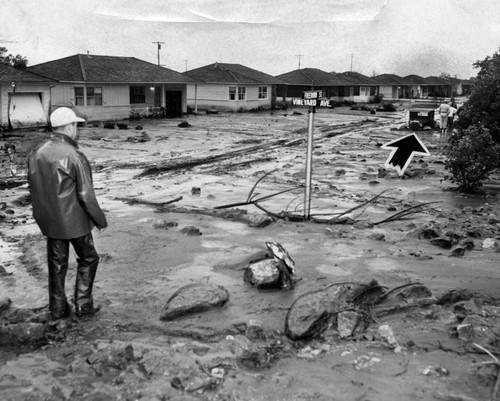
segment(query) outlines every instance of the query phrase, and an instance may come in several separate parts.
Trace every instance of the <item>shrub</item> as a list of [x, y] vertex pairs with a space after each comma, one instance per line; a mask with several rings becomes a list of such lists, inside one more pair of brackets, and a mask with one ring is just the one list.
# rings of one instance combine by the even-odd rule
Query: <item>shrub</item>
[[377, 104], [382, 103], [384, 96], [384, 95], [380, 93], [375, 95], [370, 98], [370, 103], [373, 103]]
[[388, 112], [393, 112], [397, 110], [393, 103], [389, 102], [386, 102], [382, 103], [380, 110]]
[[445, 163], [445, 167], [452, 175], [451, 181], [458, 184], [458, 189], [463, 192], [470, 193], [476, 192], [482, 185], [484, 180], [488, 178], [490, 174], [498, 165], [500, 161], [500, 145], [496, 144], [493, 140], [489, 130], [477, 124], [453, 134], [444, 151], [447, 158]]

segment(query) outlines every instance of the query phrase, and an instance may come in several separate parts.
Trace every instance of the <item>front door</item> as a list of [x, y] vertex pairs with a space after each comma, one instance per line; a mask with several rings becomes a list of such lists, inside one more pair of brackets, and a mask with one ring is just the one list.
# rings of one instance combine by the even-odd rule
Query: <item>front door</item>
[[166, 115], [169, 117], [177, 117], [182, 115], [182, 91], [178, 90], [166, 90], [165, 93], [165, 101]]

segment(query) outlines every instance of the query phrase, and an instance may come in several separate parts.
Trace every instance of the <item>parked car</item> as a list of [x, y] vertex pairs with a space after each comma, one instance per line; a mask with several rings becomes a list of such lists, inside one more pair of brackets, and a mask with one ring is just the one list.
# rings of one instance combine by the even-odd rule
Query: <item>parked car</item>
[[410, 129], [417, 129], [421, 130], [427, 127], [434, 128], [436, 125], [435, 112], [437, 105], [433, 103], [424, 103], [422, 104], [415, 104], [410, 107], [409, 112], [409, 116], [408, 125]]

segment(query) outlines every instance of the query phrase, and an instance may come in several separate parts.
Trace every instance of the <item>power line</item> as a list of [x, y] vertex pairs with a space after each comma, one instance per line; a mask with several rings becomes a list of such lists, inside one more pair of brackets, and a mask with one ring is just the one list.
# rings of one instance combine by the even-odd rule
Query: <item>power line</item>
[[161, 44], [163, 44], [166, 42], [155, 41], [157, 42], [151, 42], [157, 44], [157, 52], [158, 64], [160, 67], [160, 54]]

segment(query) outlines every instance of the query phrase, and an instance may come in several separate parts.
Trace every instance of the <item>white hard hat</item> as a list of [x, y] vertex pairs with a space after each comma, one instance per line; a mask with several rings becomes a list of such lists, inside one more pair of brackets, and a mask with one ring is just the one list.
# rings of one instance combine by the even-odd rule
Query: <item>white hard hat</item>
[[76, 116], [75, 112], [71, 109], [66, 107], [60, 107], [53, 112], [50, 117], [50, 120], [52, 127], [57, 127], [62, 126], [76, 122], [84, 122], [84, 119]]

